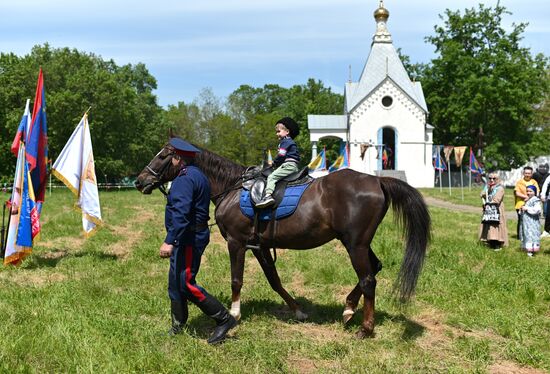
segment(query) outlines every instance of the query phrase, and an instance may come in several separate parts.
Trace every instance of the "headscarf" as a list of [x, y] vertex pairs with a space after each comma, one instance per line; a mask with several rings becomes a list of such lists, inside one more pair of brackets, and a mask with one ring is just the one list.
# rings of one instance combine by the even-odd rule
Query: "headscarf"
[[525, 188], [533, 190], [536, 196], [537, 192], [537, 187], [534, 185], [529, 185]]

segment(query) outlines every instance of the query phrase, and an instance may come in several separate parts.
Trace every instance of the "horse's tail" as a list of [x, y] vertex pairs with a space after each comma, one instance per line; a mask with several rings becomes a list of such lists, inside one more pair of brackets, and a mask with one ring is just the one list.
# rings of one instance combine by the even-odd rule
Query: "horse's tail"
[[431, 238], [431, 220], [428, 209], [421, 194], [417, 190], [401, 180], [389, 177], [380, 177], [379, 180], [387, 200], [392, 205], [395, 217], [402, 225], [406, 236], [406, 240], [405, 253], [395, 286], [399, 293], [399, 299], [403, 302], [408, 301], [414, 292], [420, 272], [422, 268], [425, 256], [427, 246]]

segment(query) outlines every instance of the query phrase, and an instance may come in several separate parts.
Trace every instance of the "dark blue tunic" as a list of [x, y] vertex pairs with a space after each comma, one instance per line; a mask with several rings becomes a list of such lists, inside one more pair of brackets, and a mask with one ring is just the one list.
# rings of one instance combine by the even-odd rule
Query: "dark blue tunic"
[[202, 255], [209, 241], [210, 233], [206, 225], [209, 219], [210, 187], [207, 179], [200, 169], [192, 165], [184, 168], [172, 183], [165, 211], [165, 225], [167, 233], [165, 243], [175, 245], [170, 260], [170, 267], [168, 287], [168, 292], [170, 299], [181, 302], [189, 300], [195, 303], [203, 301], [206, 296], [207, 292], [194, 281], [199, 269]]

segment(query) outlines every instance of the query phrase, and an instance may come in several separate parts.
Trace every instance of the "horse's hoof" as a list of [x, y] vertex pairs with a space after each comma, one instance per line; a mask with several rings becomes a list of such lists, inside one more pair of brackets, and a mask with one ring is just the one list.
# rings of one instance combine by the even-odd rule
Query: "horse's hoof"
[[342, 315], [343, 317], [343, 322], [345, 326], [353, 317], [355, 312], [354, 310], [350, 308], [346, 308], [343, 313]]
[[230, 310], [230, 315], [232, 315], [235, 319], [235, 320], [239, 321], [241, 317], [241, 315], [240, 311], [238, 311]]
[[304, 321], [309, 317], [308, 314], [305, 313], [300, 310], [296, 310], [295, 312], [295, 316], [298, 321]]
[[374, 331], [372, 330], [367, 330], [363, 328], [361, 328], [355, 335], [356, 338], [358, 339], [373, 338], [374, 336]]

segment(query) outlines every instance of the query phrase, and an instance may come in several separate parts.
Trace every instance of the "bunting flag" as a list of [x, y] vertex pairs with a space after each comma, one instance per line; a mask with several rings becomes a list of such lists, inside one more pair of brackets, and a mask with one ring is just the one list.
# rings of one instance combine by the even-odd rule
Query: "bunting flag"
[[473, 173], [483, 174], [483, 169], [480, 164], [476, 159], [473, 152], [472, 147], [470, 147], [470, 161], [469, 159], [470, 167], [470, 171]]
[[31, 173], [32, 183], [35, 190], [39, 214], [41, 210], [41, 206], [44, 201], [47, 181], [47, 166], [48, 148], [45, 93], [44, 86], [42, 69], [40, 69], [39, 74], [36, 91], [31, 124], [27, 132], [25, 141], [26, 149], [26, 158], [29, 165], [29, 169]]
[[88, 121], [87, 112], [82, 118], [55, 162], [52, 168], [52, 173], [59, 179], [75, 194], [78, 199], [76, 205], [82, 212], [82, 221], [85, 236], [87, 237], [94, 233], [98, 225], [102, 225], [100, 206], [94, 162], [92, 145]]
[[327, 169], [326, 164], [326, 157], [325, 148], [323, 148], [323, 150], [308, 164], [308, 168], [310, 172], [312, 172], [318, 170], [325, 170]]
[[18, 149], [18, 157], [10, 207], [10, 211], [11, 217], [9, 226], [5, 251], [4, 264], [18, 265], [23, 259], [32, 252], [33, 240], [40, 231], [40, 226], [38, 218], [38, 214], [31, 177], [26, 159], [26, 151], [24, 143], [20, 142]]
[[450, 164], [450, 160], [452, 152], [454, 147], [452, 146], [444, 146], [443, 151], [447, 164]]
[[31, 116], [29, 107], [30, 103], [30, 99], [27, 99], [25, 110], [17, 130], [17, 132], [11, 146], [11, 151], [17, 158], [19, 151], [19, 147], [20, 143], [25, 141], [26, 134], [31, 124]]
[[329, 168], [329, 172], [331, 172], [342, 169], [348, 168], [350, 167], [349, 160], [349, 154], [347, 144], [347, 142], [342, 142], [340, 146], [340, 152], [338, 157], [335, 161]]
[[456, 146], [458, 147], [454, 147], [455, 162], [457, 166], [460, 166], [462, 163], [463, 157], [465, 153], [465, 151], [467, 147], [465, 146]]
[[360, 147], [360, 157], [363, 161], [366, 152], [368, 149], [370, 145], [371, 144], [361, 144]]
[[268, 149], [267, 152], [267, 163], [269, 166], [273, 165], [273, 160], [272, 155], [270, 151], [270, 149]]
[[440, 170], [444, 171], [447, 170], [447, 167], [444, 160], [442, 159], [440, 154], [441, 152], [441, 148], [439, 148], [443, 146], [436, 145], [435, 148], [433, 158], [434, 167], [436, 170]]

